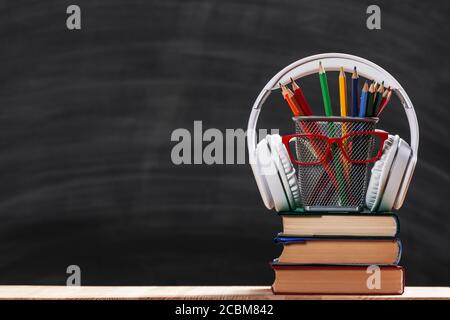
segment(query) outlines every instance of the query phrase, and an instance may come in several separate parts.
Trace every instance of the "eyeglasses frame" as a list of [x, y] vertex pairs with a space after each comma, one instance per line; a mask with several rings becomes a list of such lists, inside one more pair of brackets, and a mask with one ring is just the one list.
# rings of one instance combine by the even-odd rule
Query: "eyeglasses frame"
[[[286, 135], [282, 136], [282, 142], [286, 148], [291, 159], [291, 161], [299, 165], [314, 165], [323, 164], [331, 152], [331, 147], [335, 142], [339, 147], [346, 160], [353, 164], [366, 164], [374, 162], [378, 160], [382, 156], [384, 142], [388, 139], [388, 133], [384, 131], [364, 131], [360, 132], [356, 132], [350, 133], [338, 138], [331, 138], [324, 135], [307, 133], [303, 134], [296, 134]], [[293, 155], [289, 144], [291, 140], [296, 137], [316, 137], [321, 138], [327, 141], [327, 150], [320, 159], [316, 162], [305, 162], [297, 161]], [[367, 134], [379, 136], [380, 142], [380, 146], [378, 152], [376, 156], [368, 160], [352, 160], [348, 154], [343, 146], [343, 140], [352, 136], [361, 135], [369, 135]]]

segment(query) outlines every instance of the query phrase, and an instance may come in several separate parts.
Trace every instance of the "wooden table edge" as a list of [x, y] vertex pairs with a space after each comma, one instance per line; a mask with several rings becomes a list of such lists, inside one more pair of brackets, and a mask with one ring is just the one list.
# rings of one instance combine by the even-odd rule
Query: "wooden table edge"
[[135, 286], [131, 287], [115, 286], [108, 287], [102, 286], [83, 286], [77, 287], [55, 286], [0, 286], [0, 300], [450, 300], [450, 287], [405, 287], [405, 292], [401, 295], [325, 295], [318, 294], [308, 295], [274, 295], [269, 286]]

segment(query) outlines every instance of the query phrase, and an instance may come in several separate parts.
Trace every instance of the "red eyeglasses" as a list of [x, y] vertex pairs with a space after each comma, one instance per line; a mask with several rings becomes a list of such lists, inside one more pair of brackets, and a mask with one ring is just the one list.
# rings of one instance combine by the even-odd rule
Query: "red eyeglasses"
[[[334, 143], [338, 145], [345, 159], [354, 164], [365, 164], [374, 162], [381, 157], [384, 143], [388, 137], [388, 133], [383, 131], [367, 131], [363, 132], [356, 132], [345, 135], [339, 138], [330, 138], [326, 136], [318, 134], [298, 134], [286, 135], [282, 137], [282, 141], [286, 148], [293, 163], [301, 165], [313, 165], [322, 164], [329, 159], [332, 153], [332, 146]], [[295, 142], [296, 151], [295, 156], [291, 149], [291, 142]]]

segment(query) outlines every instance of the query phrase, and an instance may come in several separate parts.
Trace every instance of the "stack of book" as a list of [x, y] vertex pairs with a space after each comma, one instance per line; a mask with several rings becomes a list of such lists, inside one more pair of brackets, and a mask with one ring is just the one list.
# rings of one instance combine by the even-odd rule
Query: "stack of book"
[[280, 257], [271, 262], [275, 273], [275, 280], [272, 288], [274, 293], [279, 294], [402, 294], [404, 289], [404, 272], [402, 267], [398, 266], [401, 255], [401, 244], [398, 238], [399, 228], [398, 218], [393, 214], [356, 213], [342, 214], [326, 213], [320, 214], [302, 213], [280, 213], [283, 224], [283, 231], [274, 239], [284, 247]]

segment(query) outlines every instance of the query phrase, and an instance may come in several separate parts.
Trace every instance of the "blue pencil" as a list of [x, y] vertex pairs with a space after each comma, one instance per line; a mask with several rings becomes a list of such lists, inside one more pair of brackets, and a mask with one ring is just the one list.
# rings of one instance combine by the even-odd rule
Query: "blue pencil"
[[366, 111], [368, 95], [368, 84], [366, 80], [365, 82], [362, 91], [361, 96], [361, 100], [359, 110], [359, 117], [365, 117], [366, 115]]
[[358, 101], [359, 96], [358, 91], [359, 78], [356, 67], [355, 65], [354, 70], [352, 76], [352, 102], [350, 115], [353, 117], [357, 117], [359, 112]]

